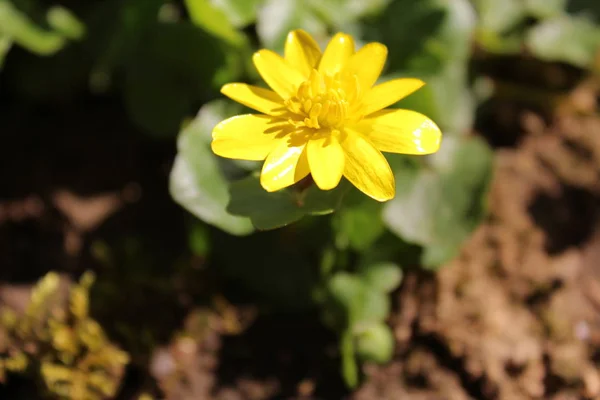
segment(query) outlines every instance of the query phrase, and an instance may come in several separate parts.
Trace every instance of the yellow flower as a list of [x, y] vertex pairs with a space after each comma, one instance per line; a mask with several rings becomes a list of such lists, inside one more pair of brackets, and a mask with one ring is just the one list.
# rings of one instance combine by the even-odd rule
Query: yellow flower
[[441, 132], [434, 122], [420, 113], [401, 109], [384, 109], [423, 86], [423, 80], [409, 78], [397, 79], [373, 86], [381, 73], [387, 56], [387, 48], [381, 43], [369, 43], [356, 52], [352, 36], [341, 33], [335, 34], [322, 54], [318, 45], [309, 34], [301, 30], [289, 32], [285, 46], [284, 57], [264, 48], [253, 55], [253, 63], [271, 90], [236, 82], [223, 86], [221, 92], [232, 99], [261, 113], [235, 116], [219, 123], [213, 130], [212, 151], [219, 156], [236, 159], [265, 161], [261, 173], [261, 185], [269, 192], [276, 191], [294, 184], [310, 173], [317, 186], [323, 190], [335, 189], [343, 176], [364, 193], [378, 201], [385, 201], [394, 197], [395, 187], [393, 172], [380, 151], [416, 155], [433, 153], [439, 149]]

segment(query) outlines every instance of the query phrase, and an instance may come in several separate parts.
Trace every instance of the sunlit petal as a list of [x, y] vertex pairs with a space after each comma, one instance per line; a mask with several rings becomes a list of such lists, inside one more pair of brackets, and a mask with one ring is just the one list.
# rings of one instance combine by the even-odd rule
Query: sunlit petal
[[349, 35], [341, 33], [337, 33], [331, 40], [326, 48], [319, 64], [318, 72], [333, 75], [341, 70], [344, 65], [350, 58], [354, 52], [355, 47], [353, 38]]
[[266, 191], [273, 192], [292, 185], [307, 176], [310, 172], [306, 152], [306, 142], [297, 143], [287, 140], [283, 140], [268, 155], [263, 166], [260, 178], [261, 184]]
[[222, 86], [221, 93], [238, 102], [257, 111], [273, 116], [282, 115], [287, 111], [280, 96], [276, 93], [270, 90], [242, 83], [233, 83]]
[[387, 56], [387, 48], [382, 44], [374, 42], [364, 46], [351, 56], [343, 69], [343, 74], [355, 74], [358, 78], [360, 87], [362, 91], [367, 91], [373, 86], [379, 77], [384, 67]]
[[339, 142], [335, 136], [329, 136], [312, 139], [308, 142], [307, 150], [309, 165], [313, 179], [317, 185], [322, 190], [329, 190], [335, 188], [339, 183], [343, 175], [345, 160], [344, 152]]
[[379, 151], [405, 154], [420, 155], [434, 153], [439, 149], [442, 135], [438, 126], [431, 119], [415, 111], [400, 109], [395, 110], [389, 109], [377, 112], [355, 125], [355, 129], [359, 130]]
[[309, 34], [302, 30], [294, 30], [288, 34], [285, 46], [284, 56], [287, 63], [300, 71], [304, 77], [308, 77], [311, 71], [316, 68], [321, 58], [321, 51], [319, 46]]
[[266, 83], [280, 96], [285, 100], [289, 98], [295, 94], [299, 85], [305, 80], [304, 76], [296, 69], [291, 66], [280, 56], [272, 51], [263, 49], [257, 52], [253, 55], [253, 61], [255, 66]]
[[213, 130], [212, 134], [213, 138], [211, 145], [213, 152], [221, 157], [246, 160], [264, 160], [274, 147], [278, 145], [287, 135], [290, 131], [289, 125], [285, 120], [277, 119], [265, 115], [247, 114], [233, 117], [220, 122]]
[[378, 201], [386, 201], [392, 199], [395, 194], [395, 185], [393, 173], [386, 159], [376, 148], [357, 132], [346, 129], [347, 136], [341, 141], [346, 157], [344, 172], [344, 176], [355, 186], [364, 193]]
[[363, 115], [368, 115], [372, 113], [394, 104], [403, 98], [411, 94], [422, 87], [425, 83], [422, 80], [414, 78], [399, 78], [375, 86], [365, 94], [361, 101], [363, 105], [362, 110]]

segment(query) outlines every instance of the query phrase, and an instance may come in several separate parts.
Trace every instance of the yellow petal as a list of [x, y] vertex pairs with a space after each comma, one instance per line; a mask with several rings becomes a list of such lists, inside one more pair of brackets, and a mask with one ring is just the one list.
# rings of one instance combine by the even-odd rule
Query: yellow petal
[[440, 146], [442, 134], [438, 126], [430, 119], [424, 115], [411, 110], [397, 109], [389, 109], [377, 112], [364, 119], [354, 126], [361, 133], [380, 151], [405, 154], [412, 154], [416, 155], [429, 154], [436, 152]]
[[351, 56], [343, 70], [343, 73], [356, 74], [359, 81], [360, 89], [364, 92], [368, 91], [375, 83], [379, 77], [384, 67], [387, 56], [387, 47], [380, 43], [374, 42], [364, 46], [354, 54]]
[[317, 67], [321, 57], [321, 51], [319, 46], [309, 34], [302, 30], [294, 30], [288, 34], [285, 46], [284, 54], [286, 62], [297, 69], [298, 69], [307, 79], [313, 69]]
[[363, 107], [362, 110], [363, 115], [368, 115], [396, 103], [403, 98], [411, 94], [426, 84], [421, 79], [410, 78], [399, 78], [380, 84], [374, 87], [365, 94], [362, 100]]
[[246, 160], [264, 160], [274, 147], [290, 133], [291, 127], [287, 121], [263, 115], [251, 114], [246, 114], [233, 117], [225, 120], [216, 125], [212, 133], [213, 140], [211, 146], [214, 153], [222, 157]]
[[332, 75], [338, 72], [350, 58], [354, 52], [354, 43], [353, 38], [349, 35], [341, 33], [337, 33], [331, 40], [327, 46], [319, 64], [318, 72], [323, 73], [330, 74]]
[[344, 169], [345, 157], [344, 152], [337, 138], [333, 136], [328, 136], [310, 140], [307, 147], [308, 159], [312, 177], [318, 187], [322, 190], [329, 190], [335, 188], [339, 183], [342, 177]]
[[351, 183], [364, 193], [369, 196], [378, 201], [386, 201], [392, 199], [395, 194], [395, 185], [393, 173], [386, 159], [376, 148], [357, 132], [346, 129], [347, 136], [341, 143], [346, 156], [344, 175]]
[[276, 93], [270, 90], [242, 83], [231, 83], [223, 86], [220, 93], [222, 93], [235, 101], [260, 112], [274, 116], [286, 114], [286, 109], [280, 96]]
[[271, 151], [266, 159], [262, 169], [260, 178], [261, 184], [266, 191], [273, 192], [292, 185], [307, 176], [310, 171], [306, 154], [306, 142], [295, 142], [288, 140], [282, 141]]
[[266, 83], [280, 96], [285, 100], [295, 95], [298, 87], [305, 79], [301, 73], [293, 67], [288, 64], [281, 56], [269, 50], [263, 49], [253, 54], [253, 62], [258, 71]]

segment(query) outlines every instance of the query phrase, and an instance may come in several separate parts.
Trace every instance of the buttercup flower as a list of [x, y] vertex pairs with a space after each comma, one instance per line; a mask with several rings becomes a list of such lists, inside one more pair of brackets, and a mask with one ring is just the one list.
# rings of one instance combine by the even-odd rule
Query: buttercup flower
[[394, 197], [395, 185], [392, 170], [381, 152], [421, 155], [436, 152], [440, 146], [441, 132], [434, 122], [420, 113], [401, 109], [384, 109], [423, 86], [423, 80], [408, 78], [396, 79], [374, 86], [383, 68], [387, 55], [387, 48], [381, 43], [369, 43], [356, 52], [352, 36], [341, 33], [335, 34], [322, 54], [318, 45], [309, 34], [301, 30], [289, 32], [285, 46], [284, 57], [264, 48], [253, 55], [254, 65], [271, 90], [242, 83], [233, 83], [223, 86], [221, 92], [232, 99], [261, 113], [235, 116], [219, 123], [213, 130], [212, 150], [215, 154], [227, 158], [264, 161], [260, 179], [262, 186], [270, 193], [292, 185], [310, 174], [318, 187], [323, 190], [335, 189], [343, 176], [364, 193], [378, 201], [385, 201]]

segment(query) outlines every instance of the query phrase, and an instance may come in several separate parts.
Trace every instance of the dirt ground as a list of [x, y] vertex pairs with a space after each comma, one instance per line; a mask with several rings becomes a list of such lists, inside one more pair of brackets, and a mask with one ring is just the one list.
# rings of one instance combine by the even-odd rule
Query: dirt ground
[[[145, 329], [157, 329], [160, 346], [149, 359], [134, 353], [134, 365], [128, 370], [119, 399], [136, 399], [143, 393], [164, 393], [168, 399], [354, 399], [358, 400], [387, 399], [435, 400], [600, 399], [600, 230], [600, 119], [596, 114], [596, 89], [582, 84], [558, 105], [551, 117], [498, 102], [494, 118], [508, 120], [518, 132], [500, 140], [482, 131], [496, 147], [495, 176], [489, 196], [490, 215], [466, 244], [459, 257], [435, 274], [416, 270], [409, 271], [394, 298], [395, 310], [390, 320], [397, 342], [394, 360], [386, 366], [364, 365], [364, 382], [353, 395], [346, 390], [339, 376], [335, 336], [317, 323], [318, 315], [257, 316], [252, 307], [230, 305], [223, 297], [212, 296], [205, 307], [195, 307], [195, 299], [141, 285], [154, 299], [149, 314], [165, 314]], [[28, 285], [51, 269], [75, 275], [85, 266], [100, 264], [94, 255], [101, 241], [115, 234], [143, 232], [149, 236], [147, 246], [161, 245], [165, 249], [154, 262], [157, 266], [185, 251], [185, 239], [169, 232], [183, 232], [184, 214], [164, 193], [173, 148], [112, 129], [126, 123], [102, 120], [102, 108], [96, 104], [99, 135], [78, 136], [75, 132], [34, 145], [21, 132], [39, 128], [34, 121], [9, 128], [11, 145], [1, 149], [0, 175], [3, 191], [0, 201], [0, 303], [22, 308]], [[0, 398], [33, 398], [27, 381], [16, 379], [0, 387]], [[136, 302], [143, 304], [149, 297], [130, 300], [114, 321], [131, 321]], [[172, 278], [180, 292], [191, 293], [188, 274]], [[137, 284], [135, 273], [103, 271], [130, 284]], [[84, 148], [95, 148], [93, 160], [82, 161], [87, 155], [72, 152]], [[44, 116], [45, 123], [54, 118], [55, 130], [66, 123], [57, 112], [57, 117]], [[105, 315], [99, 306], [97, 314], [101, 322]], [[81, 129], [89, 127], [89, 119], [81, 122]], [[112, 310], [117, 303], [109, 303], [103, 306]], [[74, 170], [71, 165], [86, 165]]]

